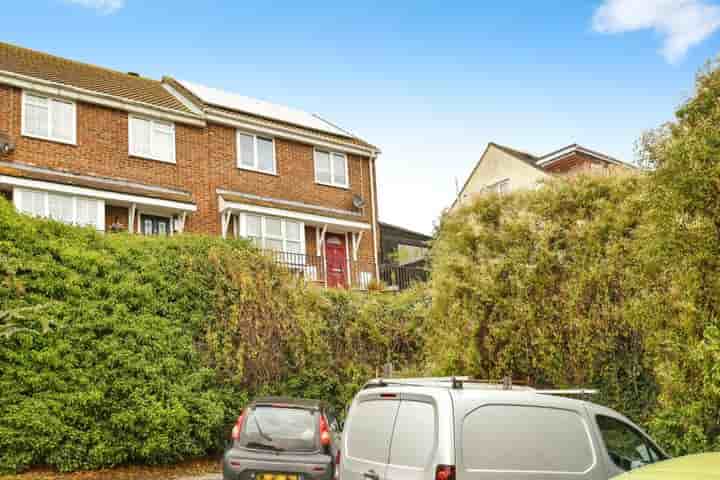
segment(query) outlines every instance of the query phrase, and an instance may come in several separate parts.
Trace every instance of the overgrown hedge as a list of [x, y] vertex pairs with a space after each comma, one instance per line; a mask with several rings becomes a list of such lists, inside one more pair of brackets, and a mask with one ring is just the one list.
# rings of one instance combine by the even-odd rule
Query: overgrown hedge
[[[20, 215], [0, 196], [0, 310], [21, 327], [30, 327], [41, 333], [20, 332], [0, 340], [0, 470], [18, 471], [32, 465], [47, 464], [65, 471], [131, 463], [164, 463], [211, 452], [221, 448], [240, 406], [256, 393], [283, 393], [324, 398], [342, 407], [357, 387], [386, 361], [412, 366], [415, 352], [422, 350], [421, 332], [427, 306], [423, 295], [413, 292], [398, 296], [324, 292], [304, 285], [243, 242], [190, 236], [156, 239], [122, 235], [106, 235]], [[41, 324], [50, 323], [49, 331], [43, 333]]]
[[498, 378], [509, 374], [537, 385], [599, 387], [600, 395], [595, 398], [641, 421], [673, 455], [720, 449], [720, 107], [720, 70], [713, 66], [698, 76], [696, 95], [678, 110], [676, 121], [643, 137], [643, 160], [653, 171], [610, 178], [587, 177], [555, 180], [537, 191], [501, 196], [487, 195], [443, 218], [433, 248], [431, 334], [437, 341], [428, 344], [428, 367], [436, 373], [466, 372], [482, 378]]

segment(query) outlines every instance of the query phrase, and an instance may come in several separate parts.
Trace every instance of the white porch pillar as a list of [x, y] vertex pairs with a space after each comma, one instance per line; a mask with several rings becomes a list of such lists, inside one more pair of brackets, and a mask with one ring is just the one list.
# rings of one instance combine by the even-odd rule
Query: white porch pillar
[[130, 207], [128, 211], [128, 232], [131, 234], [135, 233], [135, 223], [137, 208], [137, 206], [134, 202]]

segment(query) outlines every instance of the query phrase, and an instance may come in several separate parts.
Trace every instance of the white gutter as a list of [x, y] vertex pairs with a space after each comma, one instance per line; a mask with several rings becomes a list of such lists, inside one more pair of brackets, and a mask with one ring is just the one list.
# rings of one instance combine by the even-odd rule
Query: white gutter
[[124, 202], [188, 212], [195, 212], [198, 208], [193, 204], [129, 194], [119, 193], [89, 188], [28, 179], [8, 176], [0, 175], [0, 184], [39, 190], [56, 192], [95, 198], [99, 199]]
[[0, 70], [0, 83], [6, 84], [30, 91], [103, 106], [119, 110], [190, 125], [205, 127], [206, 123], [201, 115], [181, 112], [164, 107], [151, 105], [143, 102], [122, 98], [107, 94], [96, 92], [82, 88], [53, 82], [11, 72]]
[[219, 111], [213, 108], [208, 108], [206, 112], [206, 117], [208, 121], [212, 121], [217, 123], [255, 132], [262, 133], [281, 138], [285, 138], [316, 146], [327, 148], [343, 152], [365, 156], [372, 156], [378, 153], [375, 149], [338, 141], [336, 142], [319, 135], [315, 135], [311, 133], [300, 133], [292, 129], [275, 126], [271, 127], [263, 123], [259, 120], [255, 120], [247, 118], [240, 118], [230, 113]]

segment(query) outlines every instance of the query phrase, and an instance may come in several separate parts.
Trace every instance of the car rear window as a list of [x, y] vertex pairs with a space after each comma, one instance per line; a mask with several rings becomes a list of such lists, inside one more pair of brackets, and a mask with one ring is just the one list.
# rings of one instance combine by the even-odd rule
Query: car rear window
[[249, 410], [243, 424], [243, 429], [239, 441], [241, 446], [249, 448], [274, 450], [303, 451], [314, 451], [318, 449], [318, 437], [317, 433], [319, 422], [316, 412], [307, 409], [264, 406], [258, 406]]

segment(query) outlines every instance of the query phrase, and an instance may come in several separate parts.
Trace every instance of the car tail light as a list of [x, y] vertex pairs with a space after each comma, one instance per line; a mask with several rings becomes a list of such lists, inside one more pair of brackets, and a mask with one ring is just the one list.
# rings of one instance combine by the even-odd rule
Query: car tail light
[[324, 416], [325, 415], [320, 414], [319, 419], [320, 441], [322, 446], [325, 447], [329, 446], [331, 442], [331, 437], [327, 421]]
[[244, 414], [242, 411], [241, 413], [232, 429], [231, 437], [233, 441], [239, 440], [240, 434], [241, 433], [244, 419]]
[[454, 465], [437, 465], [436, 471], [435, 480], [455, 480], [456, 474], [456, 470]]

